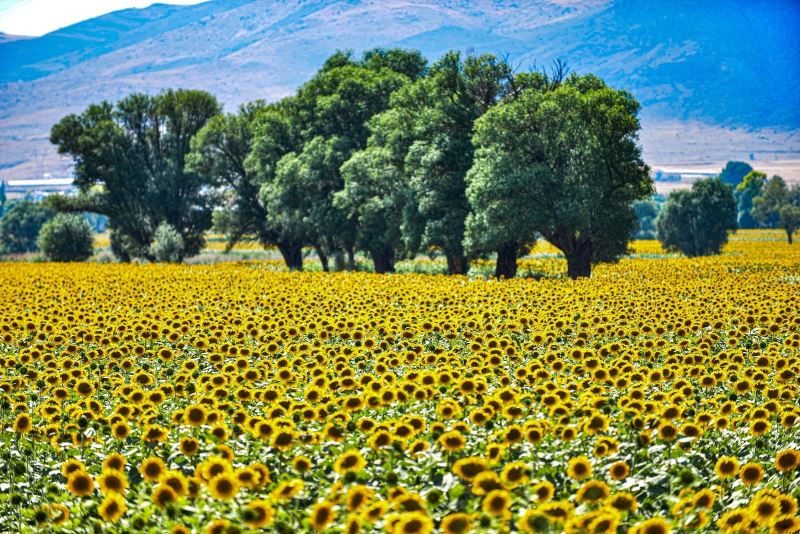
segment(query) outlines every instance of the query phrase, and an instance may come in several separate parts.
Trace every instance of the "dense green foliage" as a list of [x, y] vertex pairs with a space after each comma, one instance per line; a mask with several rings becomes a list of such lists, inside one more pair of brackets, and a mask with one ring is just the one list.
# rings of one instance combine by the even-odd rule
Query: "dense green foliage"
[[[76, 181], [82, 193], [76, 198], [50, 201], [58, 210], [87, 210], [108, 215], [114, 253], [125, 260], [137, 256], [160, 261], [178, 261], [201, 250], [203, 232], [212, 226], [226, 235], [228, 249], [246, 236], [256, 236], [263, 247], [278, 247], [289, 269], [303, 269], [303, 248], [313, 248], [325, 269], [354, 269], [357, 251], [371, 257], [376, 272], [394, 272], [395, 261], [421, 253], [445, 255], [450, 274], [467, 274], [471, 259], [497, 254], [496, 276], [514, 277], [517, 261], [541, 235], [565, 253], [570, 277], [589, 276], [592, 262], [614, 261], [625, 253], [639, 220], [631, 204], [652, 194], [652, 182], [638, 146], [638, 103], [630, 94], [610, 88], [596, 76], [567, 76], [558, 61], [550, 75], [542, 72], [516, 73], [506, 61], [489, 54], [465, 57], [451, 51], [430, 67], [418, 51], [375, 49], [356, 59], [351, 53], [337, 52], [293, 95], [273, 104], [257, 102], [243, 106], [235, 113], [221, 114], [214, 97], [198, 91], [172, 91], [153, 97], [135, 94], [115, 104], [92, 105], [82, 114], [68, 116], [53, 128], [51, 137], [61, 153], [72, 155], [76, 163]], [[180, 253], [162, 255], [154, 232], [164, 223], [176, 230], [183, 244]]]
[[158, 227], [154, 233], [153, 240], [149, 248], [150, 255], [154, 260], [159, 262], [178, 263], [182, 261], [185, 251], [185, 245], [181, 235], [174, 227], [163, 221]]
[[719, 177], [696, 181], [690, 190], [675, 191], [670, 195], [657, 219], [658, 238], [666, 250], [678, 251], [690, 257], [718, 254], [728, 238], [728, 230], [736, 230], [736, 201], [733, 195], [733, 188], [728, 184], [723, 183]]
[[748, 173], [735, 188], [734, 194], [737, 204], [737, 222], [738, 228], [745, 229], [758, 228], [758, 222], [754, 217], [751, 212], [753, 208], [753, 199], [761, 195], [762, 189], [767, 180], [767, 174], [755, 170]]
[[609, 88], [596, 76], [571, 76], [562, 82], [541, 77], [540, 84], [529, 87], [518, 97], [499, 104], [488, 111], [476, 124], [476, 161], [467, 176], [467, 194], [473, 210], [467, 221], [467, 241], [473, 248], [508, 247], [511, 268], [497, 275], [514, 276], [516, 256], [514, 250], [528, 244], [538, 233], [563, 252], [568, 262], [568, 275], [574, 278], [590, 275], [592, 262], [617, 260], [626, 250], [638, 222], [631, 203], [652, 195], [652, 182], [648, 168], [642, 160], [637, 136], [639, 125], [636, 115], [640, 106], [630, 94]]
[[10, 204], [0, 220], [0, 253], [22, 253], [37, 251], [37, 238], [43, 225], [54, 216], [53, 212], [44, 205], [26, 199], [18, 202], [7, 202]]
[[80, 195], [73, 199], [62, 198], [52, 201], [58, 210], [87, 211], [108, 215], [112, 234], [112, 249], [117, 256], [125, 260], [138, 256], [150, 258], [149, 247], [158, 224], [166, 222], [178, 230], [184, 240], [187, 256], [200, 252], [204, 242], [203, 233], [210, 228], [213, 200], [206, 178], [185, 168], [185, 161], [191, 139], [220, 109], [214, 97], [202, 91], [177, 90], [154, 96], [134, 94], [112, 105], [106, 102], [90, 106], [81, 114], [67, 116], [54, 126], [51, 133], [51, 141], [57, 145], [59, 153], [72, 156], [75, 162], [75, 184], [80, 188]]
[[634, 236], [635, 239], [656, 239], [657, 234], [656, 221], [658, 215], [660, 211], [660, 206], [658, 202], [649, 199], [647, 200], [638, 200], [633, 203], [633, 208], [638, 220], [638, 228]]
[[50, 261], [63, 262], [74, 262], [87, 260], [93, 253], [93, 232], [91, 226], [84, 216], [76, 214], [59, 213], [43, 225], [38, 236], [38, 246], [43, 255]]
[[760, 195], [753, 199], [753, 216], [762, 224], [771, 228], [780, 227], [786, 231], [789, 244], [793, 243], [793, 234], [800, 226], [800, 185], [796, 184], [789, 189], [781, 176], [773, 176], [773, 178], [766, 182], [763, 187]]
[[747, 163], [739, 161], [729, 161], [723, 169], [719, 176], [723, 183], [729, 184], [735, 188], [744, 178], [748, 174], [753, 171], [753, 168]]

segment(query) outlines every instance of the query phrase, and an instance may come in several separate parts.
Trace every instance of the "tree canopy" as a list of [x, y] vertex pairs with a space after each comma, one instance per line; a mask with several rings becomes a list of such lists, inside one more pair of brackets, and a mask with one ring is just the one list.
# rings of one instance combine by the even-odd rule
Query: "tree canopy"
[[[590, 276], [592, 262], [613, 261], [626, 252], [637, 222], [631, 203], [652, 195], [652, 182], [648, 168], [642, 160], [638, 139], [638, 103], [629, 93], [612, 89], [597, 77], [570, 75], [564, 82], [528, 88], [518, 97], [498, 104], [477, 121], [474, 141], [477, 148], [475, 162], [467, 176], [467, 193], [473, 210], [468, 219], [466, 241], [472, 248], [505, 247], [509, 253], [528, 245], [538, 233], [565, 254], [570, 278]], [[513, 269], [501, 274], [513, 275]]]
[[658, 238], [664, 248], [668, 250], [681, 252], [690, 257], [718, 254], [728, 239], [728, 232], [737, 228], [736, 220], [737, 212], [732, 186], [723, 182], [719, 177], [696, 181], [690, 190], [681, 190], [671, 193], [657, 220]]
[[136, 256], [149, 257], [149, 248], [154, 232], [160, 223], [167, 222], [180, 233], [185, 243], [187, 255], [197, 254], [204, 244], [204, 232], [210, 228], [213, 200], [207, 179], [187, 169], [185, 163], [192, 138], [220, 109], [216, 99], [206, 92], [190, 90], [172, 90], [153, 96], [135, 93], [114, 104], [106, 102], [89, 106], [83, 113], [68, 115], [52, 128], [50, 141], [57, 145], [59, 153], [71, 156], [75, 162], [75, 182], [81, 194], [75, 199], [60, 198], [55, 201], [59, 210], [88, 211], [108, 215], [111, 230], [112, 248], [117, 256], [126, 259]]
[[762, 224], [772, 228], [779, 227], [785, 230], [787, 234], [787, 239], [790, 245], [793, 241], [793, 234], [800, 226], [800, 185], [796, 184], [789, 189], [781, 176], [774, 176], [763, 185], [760, 195], [753, 199], [753, 216]]

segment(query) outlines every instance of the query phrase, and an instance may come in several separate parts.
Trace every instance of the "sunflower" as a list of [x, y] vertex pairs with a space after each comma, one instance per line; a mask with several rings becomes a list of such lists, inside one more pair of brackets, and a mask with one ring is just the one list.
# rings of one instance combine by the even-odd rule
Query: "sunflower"
[[116, 452], [112, 453], [105, 457], [102, 464], [104, 469], [120, 471], [123, 471], [127, 463], [127, 462], [124, 456]]
[[715, 465], [714, 470], [717, 475], [720, 479], [725, 479], [733, 477], [738, 474], [740, 467], [739, 460], [735, 457], [729, 456], [725, 456], [718, 459]]
[[751, 517], [760, 525], [765, 526], [769, 525], [772, 519], [780, 514], [780, 503], [772, 496], [768, 494], [761, 494], [755, 496], [751, 501], [750, 505]]
[[363, 485], [353, 485], [347, 492], [344, 500], [346, 509], [350, 512], [357, 512], [373, 498], [374, 491], [368, 487]]
[[413, 511], [400, 514], [392, 530], [392, 534], [428, 534], [433, 532], [434, 526], [433, 521], [426, 515], [419, 511]]
[[508, 491], [501, 489], [496, 489], [487, 493], [483, 499], [481, 508], [486, 513], [495, 516], [504, 516], [508, 514], [511, 503], [511, 496]]
[[739, 477], [743, 484], [747, 486], [751, 486], [757, 484], [762, 480], [764, 472], [762, 466], [756, 463], [747, 463], [740, 468]]
[[712, 508], [716, 500], [716, 494], [709, 489], [703, 489], [696, 493], [692, 500], [693, 507], [698, 508], [703, 508], [708, 509]]
[[179, 449], [181, 453], [187, 456], [192, 456], [198, 453], [200, 447], [200, 443], [197, 439], [190, 437], [181, 437], [179, 444]]
[[716, 523], [720, 530], [726, 532], [734, 532], [740, 530], [750, 530], [747, 528], [750, 518], [750, 514], [746, 508], [734, 508], [723, 513]]
[[770, 534], [791, 534], [800, 532], [800, 519], [795, 515], [783, 515], [778, 517], [771, 523]]
[[226, 534], [231, 526], [231, 521], [224, 519], [217, 519], [209, 523], [204, 530], [205, 534]]
[[588, 532], [595, 534], [609, 534], [616, 533], [620, 520], [619, 514], [613, 510], [598, 513], [588, 524]]
[[290, 429], [282, 429], [276, 431], [273, 436], [271, 442], [272, 447], [281, 451], [285, 451], [291, 448], [295, 445], [295, 441], [297, 437], [295, 432]]
[[607, 498], [605, 502], [609, 506], [622, 512], [635, 512], [638, 508], [638, 502], [636, 496], [628, 492], [617, 492]]
[[305, 473], [311, 470], [313, 466], [312, 460], [306, 456], [302, 455], [299, 455], [294, 457], [292, 461], [292, 465], [293, 469], [299, 473]]
[[321, 531], [325, 529], [328, 524], [335, 520], [336, 515], [334, 511], [334, 507], [332, 503], [326, 501], [322, 501], [313, 506], [310, 515], [310, 522], [313, 529], [317, 531]]
[[80, 396], [85, 398], [92, 396], [95, 390], [93, 385], [89, 381], [85, 380], [81, 380], [76, 383], [74, 387], [74, 391]]
[[621, 481], [627, 478], [628, 474], [629, 476], [630, 468], [626, 461], [619, 461], [612, 464], [609, 468], [609, 475], [613, 480], [617, 481]]
[[159, 482], [172, 488], [179, 497], [186, 495], [188, 491], [188, 482], [185, 476], [180, 471], [174, 470], [170, 470], [162, 474], [159, 480]]
[[214, 498], [218, 500], [229, 500], [237, 494], [239, 490], [239, 483], [237, 479], [229, 473], [222, 473], [211, 479], [208, 483], [208, 487], [209, 491]]
[[13, 428], [14, 432], [21, 434], [25, 434], [30, 432], [33, 428], [32, 418], [29, 414], [25, 413], [21, 413], [16, 416], [14, 421]]
[[205, 423], [208, 416], [208, 410], [203, 404], [193, 404], [186, 407], [183, 412], [183, 422], [188, 425], [193, 427], [197, 427], [201, 426]]
[[356, 449], [349, 449], [341, 454], [334, 463], [334, 469], [338, 474], [343, 475], [349, 472], [359, 472], [365, 467], [366, 463], [360, 452]]
[[70, 515], [69, 509], [64, 505], [60, 503], [56, 503], [54, 504], [45, 504], [42, 508], [45, 512], [49, 521], [55, 525], [59, 526], [65, 523], [69, 519]]
[[528, 509], [517, 522], [517, 527], [519, 531], [529, 533], [546, 532], [550, 530], [550, 522], [548, 516], [538, 509]]
[[362, 511], [359, 515], [362, 521], [370, 524], [374, 523], [383, 517], [389, 509], [389, 504], [385, 501], [380, 500], [370, 504], [365, 508]]
[[528, 476], [530, 472], [530, 468], [526, 463], [517, 461], [519, 462], [511, 462], [505, 466], [501, 474], [501, 479], [504, 486], [508, 489], [512, 489], [528, 482]]
[[777, 453], [775, 458], [774, 465], [779, 472], [785, 473], [795, 470], [800, 464], [800, 451], [793, 449], [786, 449]]
[[93, 494], [95, 485], [92, 476], [84, 470], [77, 470], [70, 473], [67, 479], [67, 488], [69, 492], [78, 497], [81, 497]]
[[633, 534], [667, 534], [672, 530], [669, 522], [662, 518], [656, 518], [649, 519], [638, 523], [633, 527]]
[[62, 463], [61, 467], [61, 471], [64, 477], [69, 477], [70, 474], [76, 471], [85, 471], [85, 465], [81, 461], [74, 458], [70, 458]]
[[549, 520], [553, 522], [562, 523], [568, 519], [574, 512], [574, 506], [569, 501], [563, 500], [565, 501], [547, 502], [539, 506], [538, 510], [546, 516], [547, 516]]
[[471, 491], [476, 495], [486, 495], [493, 490], [502, 489], [503, 487], [502, 483], [498, 475], [492, 471], [485, 471], [478, 474], [472, 481]]
[[480, 457], [465, 457], [457, 460], [454, 464], [452, 469], [453, 473], [466, 481], [471, 481], [481, 472], [488, 470], [487, 461]]
[[228, 460], [219, 456], [211, 456], [197, 467], [205, 480], [209, 480], [223, 473], [231, 473], [233, 470]]
[[300, 493], [304, 487], [304, 482], [299, 479], [292, 479], [280, 483], [270, 494], [273, 500], [280, 502], [288, 501]]
[[456, 452], [463, 449], [466, 444], [464, 438], [460, 432], [455, 430], [452, 430], [441, 435], [438, 440], [439, 445], [448, 452]]
[[158, 481], [162, 474], [166, 471], [166, 467], [163, 461], [159, 457], [150, 456], [143, 461], [140, 466], [140, 472], [145, 480], [152, 482]]
[[465, 513], [452, 513], [443, 518], [441, 524], [441, 529], [444, 534], [463, 534], [470, 530], [472, 523], [472, 519], [470, 515]]
[[676, 440], [678, 436], [678, 428], [671, 422], [668, 421], [663, 423], [659, 426], [658, 433], [660, 439], [667, 442]]
[[275, 515], [275, 511], [271, 504], [265, 500], [256, 500], [250, 502], [247, 506], [243, 515], [244, 522], [250, 527], [256, 529], [260, 529], [272, 523]]
[[592, 473], [592, 466], [589, 460], [586, 456], [579, 456], [569, 460], [567, 470], [567, 475], [574, 480], [582, 480], [588, 478]]
[[104, 521], [111, 522], [115, 522], [122, 518], [127, 510], [127, 507], [124, 499], [119, 493], [111, 493], [106, 495], [98, 509], [98, 513]]
[[151, 496], [151, 499], [154, 504], [160, 508], [164, 508], [169, 506], [176, 502], [179, 498], [172, 487], [165, 484], [158, 484], [154, 489]]
[[595, 503], [607, 498], [610, 492], [607, 484], [600, 480], [591, 480], [584, 483], [579, 489], [576, 495], [577, 502], [581, 502]]
[[536, 502], [542, 503], [550, 500], [553, 496], [555, 492], [555, 487], [551, 482], [547, 481], [542, 481], [533, 486], [533, 490], [536, 496]]
[[751, 435], [756, 436], [762, 436], [769, 432], [771, 428], [771, 424], [766, 420], [760, 419], [752, 421], [750, 427], [750, 431]]
[[124, 494], [128, 487], [128, 479], [122, 471], [111, 469], [104, 469], [97, 479], [97, 483], [102, 493], [107, 494], [113, 493]]

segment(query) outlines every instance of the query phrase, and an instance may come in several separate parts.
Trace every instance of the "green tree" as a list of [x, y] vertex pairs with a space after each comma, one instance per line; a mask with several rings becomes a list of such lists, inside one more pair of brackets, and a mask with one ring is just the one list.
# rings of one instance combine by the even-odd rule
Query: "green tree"
[[750, 171], [735, 188], [734, 192], [734, 196], [737, 202], [737, 222], [738, 228], [745, 229], [750, 229], [758, 227], [758, 222], [754, 217], [751, 212], [753, 208], [753, 199], [761, 195], [762, 189], [767, 180], [767, 175], [758, 171]]
[[[371, 135], [365, 152], [376, 152], [359, 158], [359, 164], [348, 168], [357, 174], [359, 181], [356, 187], [345, 186], [346, 191], [361, 194], [371, 194], [370, 199], [351, 200], [350, 205], [367, 202], [374, 207], [381, 205], [384, 219], [400, 221], [402, 239], [397, 239], [395, 233], [381, 233], [394, 236], [394, 250], [413, 255], [419, 248], [440, 250], [445, 254], [450, 274], [465, 274], [470, 267], [463, 245], [465, 221], [470, 209], [466, 194], [465, 176], [472, 165], [474, 151], [472, 141], [474, 121], [501, 98], [509, 93], [514, 81], [511, 66], [490, 54], [463, 58], [456, 52], [449, 52], [432, 66], [425, 77], [403, 87], [392, 95], [390, 108], [373, 119], [370, 124]], [[360, 186], [368, 180], [374, 187], [366, 189]], [[370, 171], [377, 174], [368, 176], [364, 173]]]
[[786, 231], [788, 243], [792, 245], [794, 232], [800, 227], [800, 185], [794, 185], [790, 190], [781, 176], [774, 176], [764, 185], [761, 195], [753, 199], [753, 216], [762, 224], [770, 228], [780, 227]]
[[736, 230], [736, 203], [731, 185], [723, 183], [719, 177], [696, 181], [690, 190], [682, 190], [671, 193], [657, 220], [658, 238], [666, 250], [679, 251], [690, 257], [718, 254], [728, 239], [728, 230]]
[[633, 237], [636, 239], [656, 239], [656, 226], [655, 222], [660, 210], [659, 204], [652, 200], [638, 200], [633, 203], [633, 208], [636, 214], [638, 222], [638, 229]]
[[171, 90], [155, 96], [133, 94], [113, 105], [107, 102], [91, 105], [82, 113], [69, 115], [54, 126], [51, 132], [51, 141], [58, 146], [59, 153], [71, 156], [75, 162], [75, 182], [81, 193], [73, 199], [61, 198], [54, 200], [54, 206], [61, 211], [89, 211], [109, 216], [113, 252], [121, 259], [128, 260], [134, 256], [150, 257], [149, 247], [156, 229], [162, 222], [167, 222], [180, 233], [185, 243], [187, 257], [200, 251], [204, 243], [203, 233], [210, 228], [213, 200], [208, 179], [186, 169], [185, 161], [190, 149], [190, 140], [220, 109], [215, 97], [201, 91]]
[[409, 190], [404, 178], [397, 165], [393, 164], [390, 150], [380, 147], [371, 147], [365, 150], [357, 152], [342, 166], [341, 171], [344, 181], [344, 188], [335, 194], [334, 205], [345, 210], [346, 214], [356, 220], [359, 228], [356, 243], [359, 249], [367, 251], [373, 261], [375, 272], [380, 273], [392, 272], [398, 255], [403, 254], [402, 228], [403, 224], [403, 211], [408, 201]]
[[720, 177], [723, 183], [729, 184], [735, 188], [744, 178], [748, 174], [753, 171], [753, 168], [747, 163], [739, 161], [729, 161], [721, 172]]
[[60, 213], [43, 225], [38, 237], [38, 247], [48, 260], [56, 262], [76, 262], [85, 261], [93, 255], [93, 234], [91, 226], [83, 215]]
[[319, 72], [299, 89], [290, 106], [291, 123], [297, 128], [299, 139], [298, 147], [275, 164], [275, 179], [261, 187], [261, 199], [268, 207], [268, 221], [284, 235], [315, 247], [325, 269], [330, 255], [337, 257], [337, 264], [344, 263], [339, 259], [347, 255], [349, 265], [353, 264], [354, 252], [358, 242], [358, 223], [354, 213], [341, 202], [334, 202], [336, 193], [344, 189], [344, 180], [340, 171], [341, 165], [355, 152], [365, 147], [369, 133], [368, 123], [372, 117], [388, 107], [390, 97], [397, 89], [411, 81], [412, 77], [421, 75], [424, 62], [419, 53], [397, 50], [368, 52], [362, 60], [355, 60], [350, 53], [339, 52], [330, 57]]
[[37, 251], [37, 238], [43, 225], [53, 217], [54, 213], [42, 203], [35, 203], [26, 199], [21, 201], [13, 203], [0, 220], [0, 250], [5, 253], [22, 253]]
[[638, 139], [638, 103], [629, 93], [612, 89], [597, 77], [571, 75], [561, 83], [550, 83], [540, 78], [541, 88], [533, 84], [517, 97], [494, 106], [477, 121], [474, 141], [476, 149], [475, 163], [467, 176], [467, 192], [473, 212], [468, 219], [466, 242], [470, 248], [506, 246], [509, 268], [499, 275], [514, 275], [516, 258], [513, 252], [528, 245], [538, 233], [563, 252], [567, 260], [567, 273], [572, 278], [590, 276], [592, 262], [614, 261], [626, 252], [638, 221], [631, 204], [652, 194], [652, 181], [649, 170], [642, 160]]
[[154, 233], [153, 240], [149, 248], [150, 255], [155, 261], [169, 263], [180, 263], [183, 259], [185, 246], [182, 237], [178, 231], [166, 222], [162, 222], [157, 228]]
[[302, 265], [302, 243], [288, 239], [271, 222], [260, 194], [262, 187], [273, 180], [278, 161], [296, 147], [296, 133], [287, 110], [290, 103], [289, 99], [268, 106], [260, 102], [243, 105], [236, 114], [216, 115], [196, 134], [191, 143], [192, 151], [187, 160], [187, 167], [204, 177], [212, 184], [223, 189], [222, 209], [215, 212], [213, 225], [226, 235], [228, 251], [246, 235], [255, 235], [264, 248], [276, 246], [290, 269], [300, 269]]

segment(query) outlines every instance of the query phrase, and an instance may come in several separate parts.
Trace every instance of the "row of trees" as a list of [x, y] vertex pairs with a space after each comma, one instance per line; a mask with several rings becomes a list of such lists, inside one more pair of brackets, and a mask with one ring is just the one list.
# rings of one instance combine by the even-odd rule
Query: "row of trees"
[[229, 247], [246, 236], [255, 235], [264, 247], [277, 247], [290, 269], [302, 269], [303, 247], [313, 247], [326, 270], [352, 268], [357, 250], [371, 256], [377, 272], [391, 272], [397, 259], [436, 249], [445, 255], [450, 274], [467, 273], [470, 259], [497, 254], [496, 276], [513, 277], [518, 259], [540, 235], [564, 252], [571, 277], [588, 276], [593, 262], [615, 260], [626, 251], [637, 222], [631, 204], [652, 194], [652, 181], [637, 144], [639, 103], [627, 92], [612, 89], [596, 76], [567, 75], [560, 62], [551, 70], [516, 74], [507, 62], [492, 55], [462, 57], [451, 51], [430, 67], [418, 52], [394, 49], [368, 51], [360, 60], [340, 51], [329, 58], [317, 74], [292, 96], [271, 104], [256, 102], [224, 115], [214, 97], [201, 91], [170, 91], [154, 96], [135, 94], [113, 105], [106, 102], [65, 118], [52, 129], [51, 139], [61, 153], [73, 156], [80, 196], [50, 201], [55, 209], [103, 213], [109, 217], [113, 253], [124, 260], [139, 256], [149, 258], [155, 230], [164, 222], [181, 234], [185, 255], [197, 254], [212, 223], [227, 235]]

